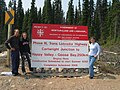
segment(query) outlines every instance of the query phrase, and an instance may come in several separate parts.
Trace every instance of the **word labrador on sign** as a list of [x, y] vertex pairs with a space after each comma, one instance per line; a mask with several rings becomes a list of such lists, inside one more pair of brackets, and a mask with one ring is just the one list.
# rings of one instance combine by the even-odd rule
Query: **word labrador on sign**
[[12, 8], [10, 11], [6, 11], [5, 14], [5, 24], [14, 24], [14, 10]]

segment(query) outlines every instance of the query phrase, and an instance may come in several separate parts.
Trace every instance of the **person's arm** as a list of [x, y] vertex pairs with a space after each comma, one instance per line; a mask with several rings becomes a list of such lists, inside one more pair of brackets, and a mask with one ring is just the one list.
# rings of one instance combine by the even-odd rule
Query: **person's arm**
[[93, 57], [97, 57], [100, 53], [101, 49], [100, 51], [100, 45], [98, 43], [96, 44], [97, 50], [98, 50], [96, 55]]
[[100, 45], [98, 43], [97, 46], [98, 51], [96, 55], [98, 56], [99, 55], [101, 50], [100, 49]]
[[11, 42], [12, 38], [11, 36], [9, 39], [5, 41], [5, 45], [7, 49], [11, 49], [10, 45], [8, 44]]
[[22, 40], [19, 40], [19, 50], [21, 55], [23, 55], [22, 44]]
[[29, 48], [28, 53], [31, 54], [30, 47], [29, 43], [28, 45], [28, 50]]

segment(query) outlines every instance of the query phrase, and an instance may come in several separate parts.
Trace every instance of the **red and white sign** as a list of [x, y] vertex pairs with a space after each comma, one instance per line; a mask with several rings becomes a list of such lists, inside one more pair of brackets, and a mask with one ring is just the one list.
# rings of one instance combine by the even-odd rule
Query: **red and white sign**
[[33, 24], [32, 31], [32, 67], [39, 67], [44, 68], [42, 67], [51, 68], [87, 68], [89, 67], [88, 60], [88, 27], [86, 26], [78, 26], [64, 25], [46, 24]]

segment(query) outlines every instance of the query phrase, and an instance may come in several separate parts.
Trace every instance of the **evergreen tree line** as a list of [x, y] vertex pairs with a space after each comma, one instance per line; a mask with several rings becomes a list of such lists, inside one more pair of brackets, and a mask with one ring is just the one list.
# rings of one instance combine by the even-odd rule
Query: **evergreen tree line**
[[[54, 0], [53, 2], [50, 0], [44, 0], [44, 5], [42, 9], [40, 8], [35, 7], [35, 0], [32, 0], [31, 4], [31, 8], [24, 12], [24, 9], [22, 5], [22, 1], [20, 0], [17, 1], [19, 2], [14, 1], [14, 2], [9, 1], [9, 7], [12, 7], [15, 11], [15, 24], [13, 25], [13, 29], [16, 28], [17, 28], [21, 31], [19, 32], [27, 32], [29, 36], [30, 39], [31, 37], [31, 33], [32, 23], [37, 23], [54, 24], [58, 24], [77, 25], [84, 25], [89, 27], [89, 37], [94, 36], [95, 36], [98, 41], [102, 44], [111, 43], [109, 44], [115, 43], [119, 43], [120, 41], [120, 0], [113, 0], [108, 2], [108, 0], [97, 0], [96, 4], [94, 1], [95, 0], [83, 0], [83, 3], [81, 3], [81, 0], [78, 0], [78, 6], [74, 6], [73, 4], [73, 0], [69, 0], [68, 6], [68, 10], [66, 13], [66, 17], [63, 11], [62, 4], [62, 2], [61, 0]], [[6, 24], [5, 26], [4, 23], [4, 11], [7, 10], [6, 7], [4, 0], [0, 0], [0, 43], [3, 43], [6, 38], [7, 28]], [[17, 2], [17, 6], [16, 8], [16, 4]], [[65, 1], [63, 0], [63, 1], [64, 3]]]

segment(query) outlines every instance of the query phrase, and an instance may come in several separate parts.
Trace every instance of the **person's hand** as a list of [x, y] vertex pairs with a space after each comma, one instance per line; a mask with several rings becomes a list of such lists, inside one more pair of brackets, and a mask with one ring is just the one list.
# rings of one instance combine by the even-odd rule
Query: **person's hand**
[[11, 51], [15, 51], [15, 48], [11, 48]]
[[29, 55], [31, 58], [31, 53]]
[[94, 55], [95, 58], [97, 58], [97, 55]]

